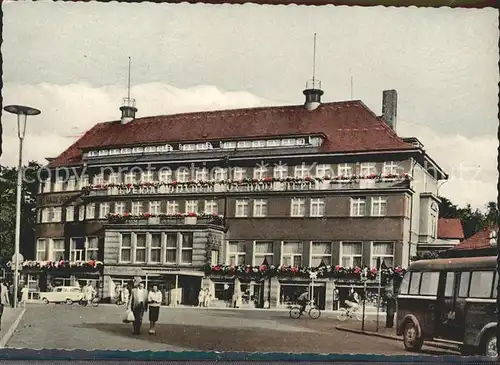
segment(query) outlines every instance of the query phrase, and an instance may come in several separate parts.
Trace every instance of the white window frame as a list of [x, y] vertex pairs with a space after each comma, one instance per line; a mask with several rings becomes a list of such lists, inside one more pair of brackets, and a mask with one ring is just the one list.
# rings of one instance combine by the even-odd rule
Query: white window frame
[[161, 147], [159, 146], [147, 146], [145, 147], [144, 148], [144, 152], [147, 153], [152, 153], [157, 152], [157, 148]]
[[[193, 262], [193, 256], [194, 240], [194, 236], [193, 232], [184, 232], [186, 233], [181, 233], [180, 250], [180, 264], [187, 265], [191, 265]], [[185, 247], [184, 244], [184, 236], [186, 235], [193, 235], [193, 239], [192, 246], [190, 247]], [[190, 251], [191, 253], [191, 259], [189, 262], [183, 261], [183, 252], [187, 252], [185, 251]]]
[[207, 181], [209, 176], [209, 173], [207, 168], [203, 167], [204, 168], [200, 168], [196, 169], [195, 174], [195, 180], [198, 181]]
[[248, 217], [249, 215], [249, 200], [247, 199], [239, 199], [235, 201], [235, 217], [239, 218], [244, 217]]
[[376, 163], [374, 162], [364, 162], [360, 164], [360, 176], [365, 177], [366, 177], [370, 175], [375, 175], [377, 174]]
[[[85, 261], [86, 257], [85, 256], [85, 243], [86, 239], [82, 237], [71, 237], [70, 240], [70, 261]], [[84, 240], [84, 245], [82, 249], [76, 249], [76, 242], [79, 238]]]
[[252, 141], [252, 148], [259, 148], [266, 147], [266, 141], [264, 140], [254, 140], [256, 141]]
[[[385, 197], [379, 196], [375, 196], [371, 198], [371, 216], [378, 217], [380, 217], [387, 216], [387, 198]], [[385, 212], [383, 212], [382, 206], [383, 208], [385, 205]]]
[[195, 151], [196, 149], [196, 144], [187, 143], [189, 144], [184, 144], [180, 145], [180, 149], [183, 151]]
[[42, 208], [41, 211], [41, 223], [49, 223], [52, 216], [51, 213], [52, 208]]
[[36, 251], [36, 261], [46, 261], [47, 257], [47, 247], [48, 239], [44, 238], [39, 238], [38, 240], [37, 238]]
[[284, 179], [288, 177], [288, 165], [279, 164], [274, 167], [273, 176], [277, 179]]
[[119, 155], [120, 153], [120, 149], [111, 149], [110, 151], [109, 149], [109, 153], [110, 157], [112, 155]]
[[[96, 236], [87, 236], [85, 242], [85, 257], [86, 261], [88, 261], [92, 259], [96, 260], [98, 259], [99, 249], [99, 238]], [[91, 245], [90, 246], [91, 241], [96, 243], [94, 247], [90, 247]]]
[[161, 213], [161, 201], [150, 201], [149, 204], [149, 213], [155, 215], [157, 215]]
[[[241, 244], [245, 245], [249, 243], [246, 243], [238, 241], [228, 240], [230, 241], [226, 241], [226, 260], [225, 260], [227, 264], [231, 264], [231, 258], [234, 257], [234, 266], [239, 265], [240, 257], [243, 257], [243, 263], [247, 262], [246, 261], [246, 250], [242, 251], [240, 249], [240, 244]], [[237, 251], [232, 251], [230, 250], [231, 246], [231, 244], [233, 244], [236, 243], [237, 245]]]
[[186, 200], [185, 203], [185, 212], [186, 214], [191, 213], [198, 213], [198, 201], [196, 200]]
[[176, 202], [178, 201], [167, 201], [167, 205], [166, 206], [167, 210], [167, 214], [171, 214], [170, 215], [179, 213], [179, 204]]
[[179, 167], [176, 172], [176, 176], [177, 182], [179, 182], [184, 183], [189, 181], [191, 177], [191, 175], [189, 169], [185, 167]]
[[[303, 242], [299, 241], [282, 241], [281, 244], [281, 251], [280, 264], [286, 265], [284, 261], [287, 257], [292, 264], [291, 263], [292, 266], [295, 261], [295, 257], [300, 257], [300, 265], [298, 266], [303, 266], [304, 262], [303, 256], [304, 250]], [[298, 243], [302, 248], [302, 252], [298, 253], [287, 253], [285, 252], [285, 248], [287, 243], [291, 243], [295, 244]]]
[[288, 139], [282, 139], [281, 142], [281, 146], [286, 147], [288, 147], [295, 146], [297, 143], [296, 139], [290, 138]]
[[119, 184], [120, 182], [120, 174], [116, 172], [113, 172], [109, 174], [108, 179], [108, 183], [111, 184]]
[[[166, 246], [165, 253], [165, 263], [168, 264], [176, 264], [178, 261], [178, 252], [179, 246], [180, 234], [176, 233], [168, 232], [166, 233], [165, 234], [165, 248]], [[173, 236], [176, 238], [175, 242], [175, 246], [168, 246], [168, 236]], [[168, 256], [169, 258], [168, 252], [173, 250], [174, 254], [174, 261], [168, 261]]]
[[144, 213], [143, 210], [143, 202], [141, 201], [133, 201], [132, 204], [131, 211], [132, 215], [140, 215]]
[[85, 220], [85, 215], [86, 209], [85, 205], [80, 205], [78, 211], [78, 220], [81, 221]]
[[305, 138], [297, 138], [295, 142], [297, 146], [302, 146], [306, 144]]
[[150, 183], [154, 181], [154, 175], [153, 171], [149, 170], [148, 170], [141, 172], [141, 182], [144, 183]]
[[306, 213], [306, 203], [305, 198], [292, 198], [291, 201], [291, 212], [290, 210], [291, 217], [305, 217]]
[[233, 141], [226, 141], [221, 143], [221, 148], [226, 149], [236, 149], [237, 147], [237, 142]]
[[398, 175], [399, 173], [399, 169], [400, 167], [397, 161], [386, 161], [388, 162], [384, 162], [383, 169], [383, 174], [384, 176], [391, 175]]
[[[274, 244], [276, 244], [272, 241], [253, 241], [253, 249], [252, 266], [257, 266], [261, 265], [264, 260], [264, 258], [268, 257], [268, 262], [270, 265], [273, 263], [274, 251]], [[271, 244], [272, 251], [270, 252], [257, 252], [257, 246], [263, 244]]]
[[253, 175], [254, 179], [258, 179], [261, 180], [267, 177], [267, 171], [268, 171], [267, 167], [264, 166], [254, 167], [254, 173]]
[[123, 215], [125, 212], [126, 206], [125, 202], [115, 202], [115, 213], [118, 214]]
[[352, 165], [347, 163], [343, 163], [338, 165], [338, 176], [342, 176], [348, 178], [352, 176], [353, 174], [353, 167]]
[[320, 178], [329, 177], [330, 177], [331, 167], [331, 165], [327, 164], [318, 164], [316, 167], [316, 177]]
[[99, 218], [102, 219], [106, 218], [106, 217], [110, 212], [110, 203], [106, 202], [101, 202], [99, 205]]
[[62, 177], [57, 177], [54, 183], [54, 187], [53, 192], [59, 192], [63, 191], [64, 183], [64, 178]]
[[236, 180], [242, 180], [246, 178], [246, 169], [245, 169], [241, 167], [234, 167], [233, 172], [233, 179]]
[[281, 145], [281, 140], [267, 140], [266, 143], [266, 147], [280, 147]]
[[240, 148], [252, 148], [252, 141], [239, 141], [237, 142], [237, 146], [238, 150]]
[[227, 169], [222, 168], [218, 167], [219, 168], [214, 169], [214, 176], [213, 176], [215, 181], [219, 181], [226, 180], [227, 178]]
[[307, 176], [309, 176], [309, 169], [305, 163], [300, 164], [302, 165], [296, 166], [294, 168], [294, 177], [297, 178], [304, 178]]
[[254, 199], [253, 204], [253, 217], [267, 217], [268, 205], [267, 199]]
[[132, 149], [130, 148], [121, 148], [120, 153], [121, 154], [130, 154], [132, 153]]
[[212, 214], [218, 214], [218, 202], [215, 200], [206, 200], [205, 203], [204, 207], [205, 209], [205, 213]]
[[155, 152], [168, 152], [173, 151], [173, 147], [169, 144], [164, 145], [156, 146], [154, 153]]
[[67, 182], [66, 191], [72, 191], [76, 190], [76, 180], [75, 176], [70, 176], [72, 177], [69, 177]]
[[[151, 232], [153, 233], [149, 233], [147, 239], [148, 239], [150, 243], [148, 246], [147, 259], [148, 263], [158, 265], [162, 263], [163, 262], [162, 253], [163, 240], [163, 236], [161, 232]], [[160, 240], [159, 243], [161, 244], [158, 246], [153, 246], [153, 236], [159, 236]], [[157, 261], [153, 261], [152, 258], [152, 253], [155, 252], [159, 252], [159, 260]]]
[[[351, 268], [355, 266], [354, 262], [356, 257], [357, 259], [358, 257], [361, 266], [363, 262], [363, 243], [360, 241], [346, 241], [340, 243], [340, 264], [343, 265], [345, 257], [349, 259], [349, 264], [344, 266], [348, 267], [352, 267]], [[361, 248], [361, 252], [358, 254], [350, 254], [344, 253], [344, 245], [357, 245]]]
[[93, 184], [96, 185], [103, 185], [104, 183], [104, 175], [101, 173], [100, 173], [93, 176]]
[[[52, 243], [51, 248], [50, 246], [52, 259], [54, 261], [58, 261], [61, 257], [66, 260], [65, 253], [65, 242], [64, 238], [53, 238], [51, 239]], [[56, 248], [56, 242], [62, 242], [62, 248]]]
[[[372, 267], [376, 267], [376, 260], [378, 256], [382, 259], [386, 258], [390, 258], [392, 259], [392, 263], [393, 265], [387, 265], [387, 262], [386, 265], [390, 267], [394, 265], [395, 252], [395, 243], [391, 241], [373, 241], [372, 243], [371, 241], [370, 254], [370, 262], [372, 266]], [[391, 244], [392, 246], [392, 254], [374, 254], [374, 247], [378, 244]]]
[[109, 150], [99, 150], [98, 152], [98, 156], [108, 156], [109, 154]]
[[[133, 233], [129, 232], [124, 232], [120, 234], [120, 241], [119, 258], [119, 262], [122, 263], [131, 263], [133, 259]], [[123, 235], [127, 235], [130, 236], [130, 246], [123, 246]], [[129, 260], [123, 260], [123, 252], [128, 250], [129, 254]]]
[[52, 218], [51, 222], [56, 223], [62, 222], [62, 207], [53, 207], [52, 210]]
[[350, 201], [350, 216], [353, 217], [361, 217], [366, 216], [367, 210], [366, 198], [362, 197], [359, 197], [355, 198], [351, 198]]
[[88, 219], [95, 219], [95, 203], [90, 203], [86, 205], [86, 209], [85, 218]]
[[161, 182], [166, 183], [170, 183], [172, 180], [172, 170], [169, 168], [161, 168], [158, 174], [158, 180]]
[[124, 183], [127, 184], [135, 184], [136, 182], [136, 176], [135, 172], [128, 172], [124, 174]]
[[65, 213], [65, 221], [68, 222], [73, 222], [74, 220], [75, 211], [75, 207], [72, 205], [68, 205], [70, 206], [66, 206]]
[[[311, 198], [310, 203], [310, 217], [324, 217], [326, 212], [326, 206], [325, 199], [323, 198]], [[314, 210], [317, 209], [317, 211]]]
[[[322, 260], [326, 258], [327, 260], [325, 261], [326, 265], [331, 265], [333, 260], [332, 255], [333, 254], [332, 243], [331, 241], [312, 241], [308, 244], [310, 244], [310, 266], [313, 267], [318, 267]], [[330, 253], [324, 253], [320, 254], [318, 253], [314, 253], [314, 246], [319, 244], [323, 244], [327, 245], [330, 249]], [[319, 262], [318, 265], [313, 264], [313, 260], [319, 258]]]
[[[133, 248], [133, 262], [136, 263], [146, 263], [148, 260], [147, 254], [148, 248], [148, 237], [147, 233], [143, 232], [139, 232], [141, 233], [135, 233], [135, 244]], [[144, 246], [138, 246], [138, 241], [139, 243], [138, 237], [140, 236], [144, 236]], [[138, 260], [137, 255], [138, 252], [144, 252], [144, 260]]]

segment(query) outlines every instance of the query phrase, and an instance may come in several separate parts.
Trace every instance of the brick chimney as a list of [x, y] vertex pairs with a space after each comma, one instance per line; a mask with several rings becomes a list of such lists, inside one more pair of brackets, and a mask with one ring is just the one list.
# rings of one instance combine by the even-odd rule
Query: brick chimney
[[397, 94], [396, 90], [383, 90], [382, 111], [382, 118], [387, 124], [392, 129], [396, 132], [397, 115]]

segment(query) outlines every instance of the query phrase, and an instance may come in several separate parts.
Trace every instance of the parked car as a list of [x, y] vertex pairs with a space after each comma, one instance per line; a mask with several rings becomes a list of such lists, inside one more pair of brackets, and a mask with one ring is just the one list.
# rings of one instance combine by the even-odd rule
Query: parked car
[[40, 297], [45, 304], [52, 303], [60, 303], [64, 302], [70, 305], [74, 302], [78, 302], [82, 299], [84, 295], [81, 290], [79, 286], [61, 286], [59, 287], [55, 287], [49, 292], [44, 292], [40, 293]]

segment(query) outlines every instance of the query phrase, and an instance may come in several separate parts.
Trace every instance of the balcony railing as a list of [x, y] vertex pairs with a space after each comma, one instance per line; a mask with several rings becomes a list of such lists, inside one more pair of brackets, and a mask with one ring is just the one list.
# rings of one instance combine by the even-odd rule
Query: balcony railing
[[271, 178], [263, 179], [246, 179], [235, 181], [213, 181], [165, 182], [153, 182], [126, 184], [106, 184], [89, 186], [84, 188], [85, 192], [90, 196], [148, 195], [153, 194], [167, 195], [186, 194], [194, 194], [236, 192], [246, 193], [251, 192], [305, 191], [321, 191], [351, 189], [380, 189], [401, 186], [408, 182], [412, 179], [405, 173], [404, 175], [396, 175], [360, 177], [312, 178], [295, 178], [275, 179]]

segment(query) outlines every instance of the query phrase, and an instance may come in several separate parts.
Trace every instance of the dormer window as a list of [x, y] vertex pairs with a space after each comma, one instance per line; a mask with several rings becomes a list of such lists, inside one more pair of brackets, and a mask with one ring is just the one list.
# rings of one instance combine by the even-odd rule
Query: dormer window
[[312, 137], [309, 139], [309, 143], [314, 147], [318, 147], [321, 146], [322, 142], [322, 138], [320, 137]]
[[237, 148], [251, 148], [252, 146], [252, 142], [250, 141], [239, 141], [237, 144]]
[[98, 152], [96, 151], [89, 151], [88, 153], [88, 157], [93, 157], [98, 156]]
[[135, 147], [132, 149], [132, 153], [142, 153], [144, 152], [144, 148], [142, 147]]
[[109, 155], [119, 155], [120, 153], [120, 149], [112, 149], [109, 151]]
[[[153, 153], [157, 151], [157, 147], [155, 146], [148, 146], [144, 148], [144, 152], [149, 153]], [[160, 147], [162, 146], [158, 146], [158, 150]]]
[[305, 145], [305, 138], [298, 138], [296, 141], [296, 145]]
[[294, 139], [285, 139], [281, 140], [281, 145], [284, 146], [295, 146], [296, 144], [296, 140]]
[[266, 146], [269, 147], [277, 147], [281, 146], [281, 140], [269, 140], [267, 141], [266, 142]]
[[132, 149], [130, 148], [122, 148], [120, 152], [122, 154], [128, 154], [132, 153]]
[[196, 145], [194, 144], [184, 144], [180, 146], [182, 151], [192, 151], [196, 150]]
[[171, 145], [167, 144], [165, 145], [157, 146], [156, 151], [159, 152], [169, 152], [173, 150], [173, 147]]
[[109, 155], [109, 151], [107, 150], [99, 150], [98, 155], [99, 156], [105, 156]]
[[266, 142], [262, 140], [258, 140], [256, 141], [252, 141], [252, 147], [257, 148], [265, 147], [266, 146]]
[[235, 149], [237, 146], [237, 144], [238, 143], [230, 141], [232, 142], [222, 142], [221, 144], [221, 148], [226, 149]]
[[213, 148], [211, 143], [207, 142], [205, 143], [197, 144], [196, 147], [197, 150], [208, 150]]

